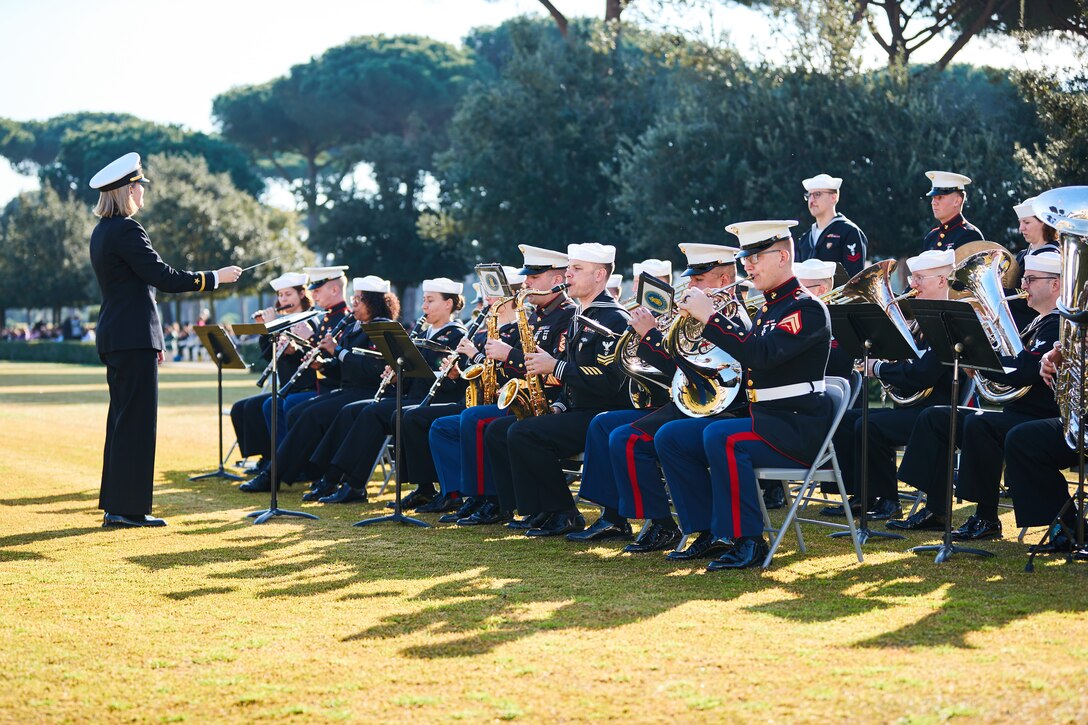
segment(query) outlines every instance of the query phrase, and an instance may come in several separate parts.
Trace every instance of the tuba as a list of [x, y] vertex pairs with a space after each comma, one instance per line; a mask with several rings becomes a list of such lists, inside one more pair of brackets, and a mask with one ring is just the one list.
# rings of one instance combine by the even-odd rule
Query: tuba
[[1062, 357], [1055, 380], [1054, 391], [1060, 410], [1065, 439], [1070, 448], [1077, 449], [1085, 440], [1081, 425], [1085, 411], [1085, 404], [1082, 398], [1082, 376], [1084, 372], [1085, 338], [1088, 322], [1088, 186], [1074, 186], [1050, 190], [1038, 196], [1032, 205], [1035, 215], [1059, 232], [1062, 254], [1061, 290], [1057, 306], [1061, 316], [1059, 346]]
[[[968, 302], [975, 311], [995, 352], [1000, 356], [1015, 357], [1024, 349], [1018, 329], [1009, 309], [1008, 300], [1024, 296], [1021, 294], [1006, 296], [1004, 291], [1006, 282], [1004, 278], [1010, 268], [1015, 270], [1017, 265], [1012, 254], [1004, 248], [996, 247], [969, 255], [954, 268], [950, 286], [968, 295], [961, 297], [961, 301]], [[989, 380], [979, 370], [975, 375], [976, 386], [980, 395], [990, 403], [1002, 405], [1020, 398], [1030, 390], [1030, 386], [1018, 388]]]
[[[501, 387], [498, 393], [497, 405], [502, 410], [509, 408], [519, 420], [547, 414], [551, 408], [543, 389], [543, 382], [539, 375], [526, 375], [525, 379], [513, 378]], [[527, 353], [536, 349], [536, 342], [534, 329], [529, 323], [524, 299], [530, 295], [544, 295], [565, 290], [570, 285], [562, 284], [547, 290], [521, 289], [513, 296], [520, 341], [523, 351]]]

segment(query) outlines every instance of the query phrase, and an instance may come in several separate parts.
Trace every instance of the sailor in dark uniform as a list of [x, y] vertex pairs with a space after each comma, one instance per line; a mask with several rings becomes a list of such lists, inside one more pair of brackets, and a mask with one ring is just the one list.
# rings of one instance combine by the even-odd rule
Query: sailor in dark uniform
[[[1017, 276], [1014, 286], [1015, 290], [1023, 289], [1022, 281], [1025, 268], [1025, 258], [1030, 255], [1052, 252], [1060, 253], [1057, 231], [1045, 223], [1035, 215], [1033, 203], [1036, 198], [1032, 197], [1013, 207], [1018, 219], [1018, 228], [1028, 246], [1017, 253], [1016, 258], [1018, 265]], [[1029, 323], [1036, 315], [1035, 311], [1029, 307], [1026, 300], [1020, 298], [1009, 300], [1010, 311], [1021, 329]]]
[[962, 211], [966, 201], [966, 185], [971, 184], [971, 179], [961, 174], [943, 171], [929, 171], [925, 173], [931, 181], [932, 187], [927, 194], [931, 201], [932, 214], [939, 223], [926, 234], [923, 244], [923, 251], [954, 249], [970, 242], [984, 240], [984, 235], [979, 229], [964, 218]]
[[[557, 536], [584, 529], [584, 519], [573, 502], [561, 464], [562, 460], [584, 451], [587, 429], [594, 416], [602, 411], [630, 407], [625, 374], [616, 359], [615, 340], [573, 318], [567, 333], [567, 344], [558, 359], [545, 351], [525, 352], [526, 375], [552, 376], [564, 385], [560, 397], [551, 405], [551, 413], [511, 423], [507, 417], [494, 421], [485, 432], [485, 446], [493, 468], [502, 508], [514, 509], [527, 516], [537, 518], [526, 532], [527, 536]], [[582, 315], [617, 334], [627, 328], [629, 316], [604, 289], [614, 266], [615, 246], [593, 243], [568, 245], [569, 265], [565, 274], [570, 294], [580, 305]]]
[[802, 262], [812, 259], [841, 263], [849, 278], [864, 269], [867, 250], [867, 237], [857, 225], [835, 209], [839, 200], [842, 179], [822, 173], [814, 177], [805, 179], [802, 183], [808, 208], [815, 220], [810, 229], [803, 233], [797, 243], [796, 260]]
[[741, 250], [738, 255], [756, 289], [763, 291], [766, 300], [747, 328], [740, 320], [715, 313], [711, 300], [700, 290], [688, 290], [679, 306], [695, 318], [706, 323], [703, 336], [744, 365], [751, 418], [719, 419], [692, 436], [700, 421], [681, 420], [665, 424], [657, 434], [655, 444], [681, 520], [701, 519], [709, 522], [710, 533], [726, 548], [723, 554], [708, 565], [709, 570], [746, 568], [760, 565], [768, 552], [759, 498], [762, 494], [754, 473], [755, 467], [811, 465], [833, 419], [833, 402], [824, 393], [824, 379], [831, 339], [830, 317], [825, 305], [801, 287], [792, 273], [793, 245], [789, 230], [795, 220], [736, 223], [726, 229], [740, 238]]
[[[793, 265], [793, 272], [799, 283], [814, 297], [821, 298], [833, 290], [836, 265], [831, 262], [824, 262], [814, 259], [810, 259]], [[831, 341], [831, 349], [827, 367], [826, 375], [850, 380], [853, 371], [854, 359], [839, 348], [837, 341], [833, 337]], [[781, 490], [781, 486], [774, 489]]]
[[[957, 497], [978, 503], [976, 512], [952, 534], [955, 540], [971, 540], [1000, 537], [1002, 528], [997, 514], [1005, 437], [1012, 428], [1027, 421], [1056, 417], [1059, 412], [1053, 393], [1039, 375], [1042, 355], [1052, 349], [1059, 337], [1059, 320], [1056, 305], [1060, 287], [1061, 257], [1054, 252], [1026, 257], [1028, 270], [1024, 278], [1029, 304], [1039, 315], [1019, 334], [1024, 350], [1014, 358], [1003, 358], [1002, 366], [1014, 368], [1010, 373], [984, 372], [987, 380], [1029, 390], [1023, 396], [1006, 403], [1001, 411], [962, 409], [957, 419], [956, 439], [961, 452], [956, 487]], [[926, 506], [902, 522], [890, 522], [889, 527], [908, 530], [944, 530], [947, 516], [946, 505], [947, 457], [939, 453], [947, 449], [949, 432], [949, 407], [935, 406], [927, 409], [916, 421], [899, 470], [899, 479], [927, 493]]]
[[96, 344], [101, 361], [106, 365], [110, 402], [107, 418], [99, 506], [104, 512], [104, 527], [161, 526], [166, 522], [149, 516], [152, 507], [157, 409], [157, 369], [164, 359], [163, 332], [155, 301], [155, 289], [173, 293], [210, 291], [222, 284], [234, 283], [243, 271], [238, 266], [226, 266], [216, 271], [182, 272], [168, 266], [156, 252], [142, 226], [132, 217], [143, 207], [145, 186], [150, 183], [143, 173], [139, 154], [132, 152], [110, 163], [90, 180], [90, 187], [101, 192], [94, 213], [100, 218], [91, 235], [89, 251], [92, 266], [103, 297], [96, 332]]

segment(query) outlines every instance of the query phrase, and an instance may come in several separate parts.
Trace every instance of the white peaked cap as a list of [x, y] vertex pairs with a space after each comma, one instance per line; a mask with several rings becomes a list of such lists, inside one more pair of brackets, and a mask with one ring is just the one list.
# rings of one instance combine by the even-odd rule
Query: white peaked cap
[[726, 231], [737, 236], [740, 242], [741, 249], [737, 256], [744, 257], [766, 248], [779, 241], [792, 239], [790, 228], [797, 225], [797, 220], [761, 220], [733, 223], [726, 227]]
[[422, 292], [433, 292], [458, 295], [462, 293], [463, 287], [463, 283], [454, 281], [448, 278], [440, 277], [441, 278], [427, 279], [422, 282]]
[[931, 180], [932, 188], [927, 195], [930, 196], [949, 193], [956, 190], [964, 190], [972, 181], [969, 177], [955, 172], [941, 171], [926, 171], [926, 176]]
[[270, 286], [277, 292], [286, 288], [305, 286], [309, 280], [307, 274], [296, 272], [288, 272], [270, 281]]
[[366, 292], [389, 293], [391, 290], [391, 283], [375, 275], [368, 275], [364, 277], [354, 278], [352, 282], [352, 287], [354, 292]]
[[524, 264], [521, 274], [534, 274], [552, 269], [561, 269], [568, 266], [568, 259], [566, 254], [562, 252], [528, 245], [522, 244], [518, 246], [524, 258]]
[[823, 190], [839, 190], [843, 179], [838, 177], [833, 177], [825, 173], [821, 173], [813, 177], [802, 180], [802, 184], [806, 191]]
[[645, 272], [649, 275], [656, 277], [671, 277], [672, 273], [672, 264], [671, 260], [647, 259], [640, 262], [634, 263], [632, 268], [633, 278], [637, 281], [641, 272]]
[[345, 265], [338, 266], [318, 267], [304, 267], [304, 271], [308, 274], [312, 284], [338, 278], [344, 276], [344, 272], [349, 268]]
[[1060, 274], [1062, 270], [1062, 262], [1060, 254], [1053, 252], [1043, 252], [1036, 254], [1030, 254], [1025, 257], [1024, 262], [1026, 271], [1036, 271], [1054, 274]]
[[680, 275], [685, 277], [704, 273], [718, 266], [735, 263], [736, 254], [741, 250], [737, 248], [728, 246], [697, 243], [682, 243], [677, 246], [687, 259], [687, 269]]
[[614, 263], [615, 259], [616, 248], [612, 245], [604, 245], [594, 242], [580, 244], [572, 244], [568, 245], [567, 255], [568, 259], [601, 264], [607, 264]]
[[1037, 197], [1029, 197], [1019, 204], [1014, 206], [1013, 208], [1017, 216], [1018, 220], [1036, 216], [1033, 205]]
[[135, 152], [130, 152], [113, 161], [94, 175], [88, 184], [91, 188], [101, 191], [108, 191], [122, 187], [132, 183], [150, 184], [149, 180], [144, 177], [141, 164], [141, 156]]
[[927, 250], [916, 256], [908, 258], [906, 262], [908, 268], [912, 273], [925, 270], [953, 266], [955, 263], [955, 253], [953, 249], [945, 250]]
[[792, 269], [794, 276], [803, 280], [822, 280], [834, 277], [836, 269], [836, 264], [832, 262], [815, 259], [809, 259], [803, 262], [793, 264]]

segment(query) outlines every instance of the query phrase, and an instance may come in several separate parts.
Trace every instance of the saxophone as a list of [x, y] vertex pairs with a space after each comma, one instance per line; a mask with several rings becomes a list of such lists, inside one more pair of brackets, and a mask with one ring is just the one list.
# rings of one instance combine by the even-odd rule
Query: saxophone
[[[543, 382], [538, 375], [528, 375], [523, 379], [514, 378], [509, 381], [499, 390], [497, 405], [502, 410], [510, 408], [519, 421], [529, 417], [542, 416], [549, 412], [550, 406], [543, 389]], [[520, 342], [523, 352], [530, 353], [536, 349], [535, 331], [528, 321], [528, 316], [524, 299], [530, 295], [544, 295], [562, 291], [567, 288], [567, 283], [547, 290], [521, 289], [514, 296], [514, 302]]]
[[[465, 369], [461, 376], [469, 382], [465, 392], [465, 407], [474, 407], [478, 405], [494, 405], [498, 398], [498, 380], [497, 361], [489, 358], [482, 363], [473, 364]], [[505, 304], [515, 298], [506, 296], [495, 303], [483, 314], [487, 315], [486, 323], [487, 327], [487, 340], [499, 340], [498, 310]]]

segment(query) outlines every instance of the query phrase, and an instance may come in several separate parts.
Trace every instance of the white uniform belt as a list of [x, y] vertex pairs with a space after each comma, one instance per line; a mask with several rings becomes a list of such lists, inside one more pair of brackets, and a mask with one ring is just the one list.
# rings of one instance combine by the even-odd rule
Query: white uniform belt
[[807, 382], [762, 389], [748, 389], [747, 393], [749, 402], [767, 402], [800, 396], [815, 392], [825, 392], [825, 383], [822, 379], [818, 381]]

